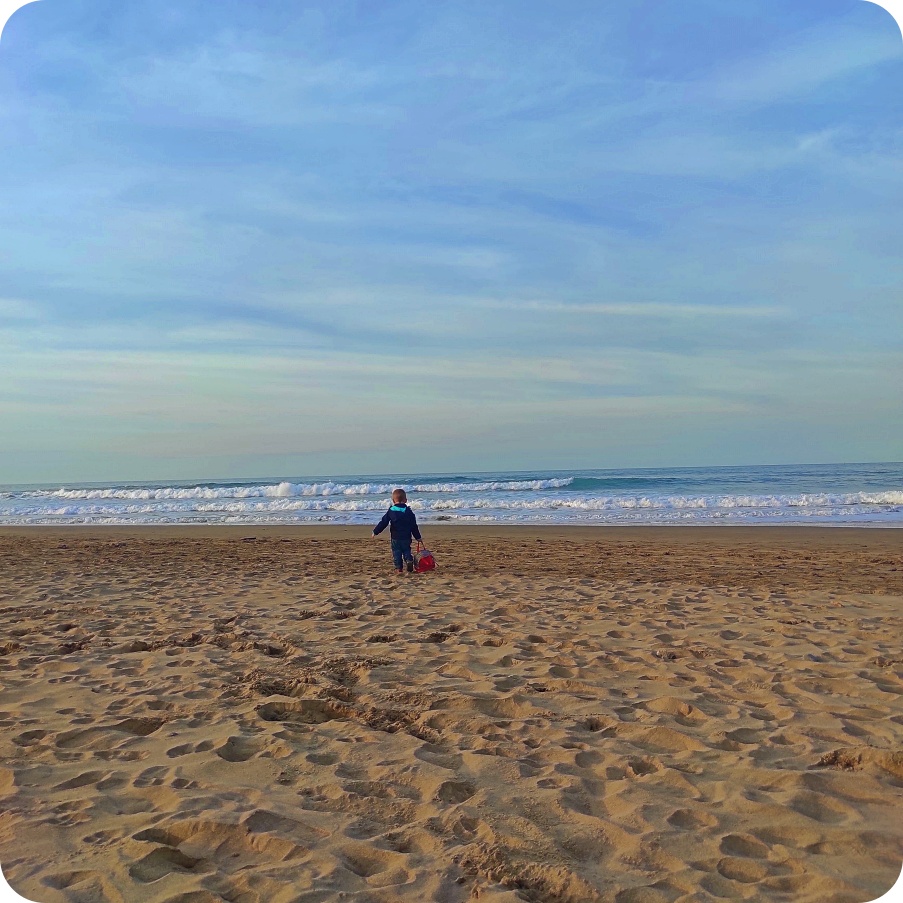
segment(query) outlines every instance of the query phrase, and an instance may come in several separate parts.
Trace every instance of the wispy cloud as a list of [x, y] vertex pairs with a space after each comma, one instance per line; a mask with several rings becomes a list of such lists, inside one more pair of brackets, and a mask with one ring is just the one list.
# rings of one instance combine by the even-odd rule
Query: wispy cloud
[[791, 312], [785, 308], [762, 306], [737, 306], [718, 304], [622, 303], [569, 303], [542, 301], [527, 301], [520, 303], [511, 301], [487, 302], [492, 306], [515, 310], [536, 311], [553, 314], [598, 315], [602, 316], [668, 319], [701, 318], [786, 318]]
[[[551, 6], [537, 2], [431, 7], [402, 0], [385, 4], [230, 5], [140, 1], [113, 9], [77, 0], [39, 5], [10, 43], [0, 66], [0, 354], [0, 405], [7, 414], [0, 457], [15, 443], [22, 474], [42, 449], [63, 449], [76, 433], [88, 461], [106, 436], [139, 461], [129, 430], [156, 434], [154, 453], [195, 460], [233, 444], [249, 456], [276, 443], [325, 457], [367, 446], [385, 421], [408, 420], [421, 448], [460, 448], [462, 463], [496, 447], [525, 464], [529, 448], [552, 448], [533, 425], [553, 422], [562, 447], [592, 457], [605, 419], [647, 426], [624, 428], [620, 461], [630, 454], [630, 437], [667, 450], [669, 430], [685, 416], [686, 434], [711, 435], [729, 421], [744, 438], [723, 447], [746, 451], [751, 431], [780, 419], [786, 431], [799, 410], [841, 449], [846, 417], [864, 426], [885, 419], [903, 324], [899, 293], [903, 270], [895, 240], [903, 187], [898, 158], [901, 48], [868, 5], [804, 0], [791, 9], [756, 0], [727, 9], [697, 0], [648, 15], [643, 4]], [[882, 447], [897, 447], [903, 436], [884, 425]]]
[[40, 315], [35, 305], [24, 300], [11, 298], [4, 298], [0, 297], [0, 321], [28, 322], [40, 320]]
[[858, 6], [844, 14], [826, 19], [806, 29], [782, 35], [763, 52], [725, 67], [702, 91], [718, 101], [734, 104], [775, 104], [803, 97], [846, 78], [885, 63], [899, 60], [899, 40], [885, 30], [874, 28], [875, 19], [867, 7]]

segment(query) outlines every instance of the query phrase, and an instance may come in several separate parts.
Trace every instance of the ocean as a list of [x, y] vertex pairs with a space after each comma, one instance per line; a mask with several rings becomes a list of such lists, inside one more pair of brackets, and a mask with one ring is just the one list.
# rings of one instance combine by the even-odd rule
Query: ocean
[[421, 523], [481, 524], [626, 525], [805, 524], [903, 527], [903, 463], [596, 470], [308, 477], [274, 477], [270, 479], [54, 485], [0, 486], [0, 525], [290, 524], [375, 524], [389, 503], [390, 492], [398, 485], [405, 488]]

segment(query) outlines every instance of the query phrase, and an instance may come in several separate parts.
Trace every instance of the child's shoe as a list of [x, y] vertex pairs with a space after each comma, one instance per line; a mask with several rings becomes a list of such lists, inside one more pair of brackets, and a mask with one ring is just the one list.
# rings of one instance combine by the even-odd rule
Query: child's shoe
[[400, 575], [403, 574], [403, 570], [401, 569], [395, 569], [395, 571], [394, 571], [396, 575]]
[[414, 571], [414, 565], [413, 561], [410, 561], [406, 562], [406, 569], [408, 573], [413, 573]]

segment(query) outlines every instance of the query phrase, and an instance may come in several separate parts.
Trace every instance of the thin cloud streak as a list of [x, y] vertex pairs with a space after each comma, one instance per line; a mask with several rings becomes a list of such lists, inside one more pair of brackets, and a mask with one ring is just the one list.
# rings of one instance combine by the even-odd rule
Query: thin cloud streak
[[666, 319], [697, 318], [782, 318], [792, 315], [787, 309], [775, 307], [744, 307], [717, 305], [650, 303], [572, 303], [529, 301], [523, 303], [513, 302], [487, 302], [487, 306], [497, 307], [512, 310], [533, 311], [551, 314], [564, 314], [659, 318]]

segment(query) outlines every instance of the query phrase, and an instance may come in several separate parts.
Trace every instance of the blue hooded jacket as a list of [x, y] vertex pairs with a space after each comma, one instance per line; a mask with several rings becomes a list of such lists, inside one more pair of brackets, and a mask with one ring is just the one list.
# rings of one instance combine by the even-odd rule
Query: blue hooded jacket
[[413, 511], [408, 505], [392, 505], [374, 529], [372, 534], [377, 535], [390, 525], [390, 535], [393, 542], [410, 543], [412, 537], [418, 541], [423, 541]]

